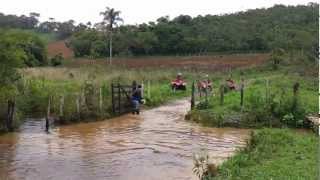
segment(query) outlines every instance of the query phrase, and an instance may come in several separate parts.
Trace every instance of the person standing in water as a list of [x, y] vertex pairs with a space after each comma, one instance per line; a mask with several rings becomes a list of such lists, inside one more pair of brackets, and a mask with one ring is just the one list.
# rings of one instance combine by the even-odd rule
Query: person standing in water
[[[133, 108], [132, 113], [135, 114], [139, 114], [140, 112], [140, 103], [142, 103], [142, 87], [141, 85], [137, 85], [137, 86], [133, 86], [133, 88], [131, 98]], [[134, 84], [136, 85], [135, 83]]]

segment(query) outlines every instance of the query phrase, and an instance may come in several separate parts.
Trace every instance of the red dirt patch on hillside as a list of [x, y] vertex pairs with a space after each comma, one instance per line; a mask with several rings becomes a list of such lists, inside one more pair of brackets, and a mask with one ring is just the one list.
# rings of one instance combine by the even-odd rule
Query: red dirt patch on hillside
[[[113, 65], [121, 66], [129, 68], [173, 68], [178, 69], [193, 69], [214, 70], [221, 71], [237, 68], [244, 68], [256, 66], [260, 65], [266, 62], [269, 58], [269, 54], [236, 54], [234, 55], [228, 55], [206, 56], [202, 56], [180, 57], [159, 57], [125, 58], [122, 59], [116, 58], [113, 59]], [[93, 64], [100, 65], [105, 65], [109, 64], [109, 60], [107, 59], [94, 60], [82, 59], [76, 59], [68, 66], [80, 66]]]
[[66, 46], [65, 41], [61, 40], [62, 41], [58, 41], [50, 43], [49, 42], [47, 49], [49, 57], [52, 57], [60, 53], [61, 53], [64, 58], [72, 58], [74, 55], [72, 50]]

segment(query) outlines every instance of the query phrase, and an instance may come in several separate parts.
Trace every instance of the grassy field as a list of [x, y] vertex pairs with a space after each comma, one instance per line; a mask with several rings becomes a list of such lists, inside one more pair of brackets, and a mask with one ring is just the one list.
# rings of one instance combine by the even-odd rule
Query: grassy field
[[319, 138], [311, 132], [300, 132], [296, 130], [284, 129], [262, 129], [254, 132], [248, 146], [233, 157], [232, 157], [218, 168], [219, 174], [217, 177], [211, 178], [215, 180], [229, 180], [233, 179], [244, 180], [264, 180], [268, 179], [279, 180], [314, 180], [319, 178], [318, 158], [319, 142]]
[[[201, 73], [201, 71], [221, 72], [225, 72], [237, 68], [249, 68], [256, 67], [263, 64], [267, 62], [269, 58], [269, 54], [265, 53], [255, 54], [233, 54], [223, 55], [225, 54], [218, 55], [196, 56], [161, 56], [139, 57], [124, 57], [126, 58], [117, 57], [113, 58], [113, 65], [121, 67], [131, 68], [136, 69], [166, 69], [168, 68], [173, 69], [173, 68], [181, 70], [193, 70], [194, 73]], [[65, 66], [70, 67], [79, 67], [87, 65], [97, 65], [106, 66], [110, 63], [108, 58], [101, 59], [75, 58], [77, 59], [70, 60], [66, 62]]]

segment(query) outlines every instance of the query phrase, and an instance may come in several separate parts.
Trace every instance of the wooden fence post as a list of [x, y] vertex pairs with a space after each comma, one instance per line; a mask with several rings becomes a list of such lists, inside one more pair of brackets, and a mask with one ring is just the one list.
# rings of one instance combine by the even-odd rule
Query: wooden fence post
[[223, 105], [224, 101], [224, 86], [225, 85], [221, 84], [220, 89], [220, 105]]
[[205, 104], [207, 108], [208, 106], [208, 88], [206, 88], [205, 91]]
[[241, 107], [243, 107], [244, 101], [244, 81], [245, 80], [241, 79], [240, 92], [240, 97], [241, 95], [240, 99], [241, 97], [240, 102]]
[[23, 86], [22, 91], [23, 96], [25, 94], [26, 84], [26, 80], [24, 76], [22, 75]]
[[142, 80], [141, 89], [141, 97], [144, 97], [144, 82]]
[[121, 113], [121, 94], [120, 83], [118, 83], [118, 111], [120, 115]]
[[295, 112], [297, 110], [298, 104], [298, 97], [299, 87], [300, 85], [297, 81], [293, 86], [293, 101], [292, 108], [292, 112]]
[[45, 128], [46, 132], [49, 132], [49, 125], [50, 127], [49, 121], [51, 106], [51, 98], [49, 95], [48, 99], [47, 114], [46, 113], [45, 124]]
[[64, 95], [61, 95], [60, 100], [60, 104], [59, 113], [60, 119], [63, 117], [64, 113]]
[[111, 99], [112, 103], [111, 101], [112, 105], [112, 109], [114, 115], [115, 113], [115, 105], [114, 92], [115, 94], [114, 89], [114, 83], [111, 83], [111, 97], [112, 95]]
[[7, 115], [7, 120], [6, 124], [8, 132], [9, 131], [13, 131], [13, 127], [12, 125], [14, 117], [15, 107], [15, 101], [13, 100], [8, 100]]
[[193, 110], [195, 106], [195, 85], [194, 80], [192, 84], [191, 99], [191, 110]]
[[269, 101], [269, 79], [266, 79], [266, 92], [265, 97], [266, 95], [265, 99], [266, 97], [266, 102], [268, 105]]
[[78, 120], [80, 120], [80, 114], [81, 100], [81, 92], [79, 96], [79, 94], [76, 95], [76, 106], [77, 112]]
[[104, 112], [103, 111], [103, 100], [102, 87], [100, 87], [99, 92], [99, 105], [100, 113]]
[[148, 80], [147, 89], [147, 95], [148, 99], [151, 99], [151, 88], [150, 90], [151, 87], [150, 80]]

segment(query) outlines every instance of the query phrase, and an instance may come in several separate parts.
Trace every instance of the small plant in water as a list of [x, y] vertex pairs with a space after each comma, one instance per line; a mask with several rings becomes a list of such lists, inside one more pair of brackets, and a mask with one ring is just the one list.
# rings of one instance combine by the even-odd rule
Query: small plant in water
[[202, 148], [199, 153], [194, 153], [193, 156], [194, 165], [193, 169], [193, 173], [197, 175], [197, 177], [201, 180], [206, 180], [211, 178], [217, 174], [217, 170], [214, 164], [210, 164], [209, 161], [209, 156], [207, 150]]

